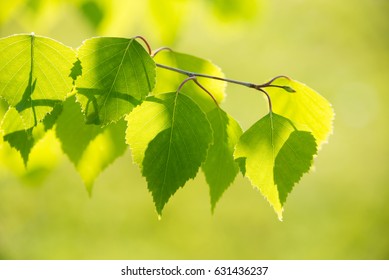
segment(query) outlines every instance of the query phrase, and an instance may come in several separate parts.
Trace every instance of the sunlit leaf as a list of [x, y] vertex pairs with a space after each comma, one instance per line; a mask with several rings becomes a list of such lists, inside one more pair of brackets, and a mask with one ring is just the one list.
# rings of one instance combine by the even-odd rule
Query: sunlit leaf
[[[9, 106], [15, 108], [23, 120], [23, 124], [14, 130], [19, 130], [28, 129], [38, 124], [47, 114], [51, 112], [56, 105], [64, 100], [72, 87], [72, 78], [68, 76], [75, 59], [75, 54], [72, 49], [52, 39], [33, 35], [16, 35], [0, 39], [0, 96], [5, 99]], [[10, 133], [4, 128], [9, 125], [3, 122], [3, 129], [5, 134]]]
[[[176, 52], [166, 51], [160, 51], [155, 57], [155, 61], [158, 63], [174, 67], [184, 70], [198, 73], [202, 73], [219, 77], [224, 77], [224, 75], [219, 67], [209, 61], [190, 55]], [[186, 77], [185, 75], [170, 71], [161, 68], [157, 68], [157, 83], [153, 92], [157, 94], [161, 92], [165, 92], [176, 91], [179, 86]], [[205, 113], [213, 109], [215, 105], [211, 97], [194, 83], [192, 82], [187, 82], [182, 88], [181, 92], [187, 95], [199, 105]], [[224, 100], [226, 83], [221, 81], [198, 77], [197, 79], [201, 85], [202, 85], [212, 94], [219, 104]]]
[[127, 118], [128, 126], [126, 139], [131, 148], [134, 160], [141, 168], [142, 174], [147, 180], [149, 189], [153, 196], [157, 212], [161, 214], [164, 206], [172, 195], [190, 179], [195, 177], [201, 164], [205, 160], [208, 148], [212, 140], [212, 130], [206, 117], [197, 104], [183, 94], [174, 92], [152, 96], [131, 112]]
[[298, 130], [294, 124], [288, 119], [274, 113], [267, 115], [257, 122], [242, 135], [236, 147], [234, 155], [237, 159], [244, 160], [245, 168], [245, 174], [250, 180], [253, 186], [257, 187], [273, 207], [278, 215], [279, 219], [282, 219], [283, 206], [286, 200], [288, 194], [304, 173], [308, 171], [312, 164], [313, 158], [317, 151], [315, 139], [310, 132]]
[[78, 50], [78, 57], [81, 63], [82, 71], [82, 75], [78, 77], [76, 82], [77, 92], [77, 99], [80, 103], [88, 123], [104, 125], [117, 121], [127, 114], [147, 96], [151, 92], [154, 87], [155, 81], [155, 64], [148, 53], [135, 39], [103, 37], [97, 37], [86, 40]]
[[34, 139], [33, 134], [33, 129], [49, 115], [65, 98], [72, 88], [72, 79], [69, 75], [69, 70], [75, 59], [75, 54], [72, 49], [52, 39], [30, 34], [32, 35], [16, 35], [0, 39], [0, 97], [5, 100], [9, 107], [1, 122], [1, 130], [5, 141], [9, 142], [11, 146], [19, 151], [23, 159], [25, 164], [27, 164], [30, 151], [38, 139]]
[[322, 144], [326, 142], [332, 130], [334, 114], [331, 104], [321, 95], [304, 84], [294, 80], [285, 78], [278, 78], [272, 83], [275, 85], [287, 86], [295, 92], [288, 92], [283, 89], [277, 88], [266, 88], [271, 98], [274, 112], [287, 118], [307, 131], [311, 132], [316, 139], [318, 147], [320, 148]]
[[217, 202], [225, 191], [234, 180], [239, 170], [239, 167], [233, 156], [235, 146], [237, 143], [242, 133], [242, 130], [237, 122], [229, 115], [219, 108], [215, 108], [206, 115], [211, 125], [213, 132], [213, 142], [209, 149], [206, 160], [201, 167], [203, 171], [210, 189], [211, 205], [213, 211]]

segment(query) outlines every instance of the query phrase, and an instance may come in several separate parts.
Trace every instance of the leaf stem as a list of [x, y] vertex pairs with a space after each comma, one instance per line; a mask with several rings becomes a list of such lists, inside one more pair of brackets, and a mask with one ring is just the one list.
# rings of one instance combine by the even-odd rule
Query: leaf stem
[[[179, 91], [187, 81], [192, 80], [210, 96], [218, 106], [217, 102], [211, 93], [207, 90], [198, 82], [196, 78], [199, 77], [205, 78], [222, 81], [239, 85], [255, 89], [264, 93], [268, 100], [270, 114], [272, 111], [272, 104], [270, 96], [263, 88], [270, 87], [274, 87], [281, 88], [289, 92], [294, 92], [294, 90], [287, 86], [275, 85], [271, 84], [277, 79], [282, 78], [291, 79], [288, 77], [283, 75], [277, 76], [267, 82], [263, 84], [257, 84], [231, 79], [210, 75], [199, 73], [188, 71], [181, 69], [169, 66], [162, 64], [156, 63], [157, 67], [172, 71], [188, 76], [189, 78], [185, 79], [179, 87]], [[160, 50], [171, 50], [168, 48], [161, 48], [154, 53], [154, 57]]]
[[195, 80], [196, 78], [195, 76], [191, 76], [187, 78], [183, 81], [181, 83], [177, 89], [177, 93], [179, 93], [184, 85], [189, 81], [191, 80]]
[[164, 51], [172, 51], [170, 52], [174, 51], [170, 48], [168, 47], [163, 47], [159, 48], [153, 52], [154, 53], [150, 56], [154, 58], [159, 52]]
[[177, 90], [177, 92], [180, 92], [182, 88], [187, 82], [191, 80], [199, 87], [209, 95], [212, 99], [218, 108], [219, 106], [219, 105], [217, 101], [213, 95], [202, 85], [199, 83], [196, 77], [197, 76], [190, 76], [184, 80], [179, 86]]
[[193, 79], [193, 80], [196, 84], [199, 87], [209, 95], [212, 99], [218, 108], [219, 106], [219, 105], [217, 101], [213, 95], [212, 95], [210, 91], [207, 90], [204, 86], [199, 83], [197, 79]]
[[[214, 96], [203, 86], [198, 82], [197, 77], [205, 78], [227, 82], [255, 89], [264, 93], [268, 100], [269, 108], [270, 113], [272, 113], [272, 104], [270, 95], [263, 89], [267, 87], [272, 87], [281, 88], [288, 92], [295, 92], [294, 89], [287, 86], [275, 85], [271, 84], [277, 79], [282, 78], [291, 79], [287, 76], [281, 75], [275, 77], [266, 83], [262, 84], [257, 84], [226, 78], [210, 75], [188, 71], [181, 69], [162, 64], [156, 63], [157, 67], [172, 71], [188, 76], [178, 87], [177, 91], [178, 93], [187, 81], [192, 80], [203, 90], [210, 96], [218, 107], [220, 106]], [[158, 49], [153, 53], [149, 44], [145, 38], [141, 36], [137, 36], [133, 39], [139, 39], [143, 41], [147, 47], [149, 55], [153, 58], [160, 52], [165, 50], [172, 51], [172, 49], [168, 47], [162, 47]]]
[[268, 100], [269, 110], [270, 114], [272, 114], [272, 104], [270, 96], [263, 88], [258, 88], [258, 90], [264, 93]]
[[201, 77], [206, 78], [223, 81], [240, 85], [245, 86], [251, 88], [256, 88], [258, 85], [251, 83], [236, 80], [225, 78], [210, 75], [199, 73], [192, 72], [177, 68], [169, 66], [162, 64], [156, 63], [156, 66], [165, 69], [172, 71], [189, 76], [190, 77]]
[[[283, 75], [277, 76], [269, 81], [269, 82], [262, 84], [257, 84], [226, 78], [210, 75], [199, 73], [188, 71], [181, 69], [169, 66], [162, 64], [156, 63], [157, 67], [165, 69], [176, 72], [181, 74], [186, 75], [189, 77], [199, 77], [217, 80], [240, 85], [258, 90], [268, 87], [274, 87], [281, 88], [288, 91], [285, 86], [278, 85], [274, 85], [272, 84], [276, 79], [283, 78], [290, 80], [290, 78], [286, 76]], [[287, 89], [291, 90], [291, 87]]]
[[138, 35], [139, 36], [136, 36], [132, 39], [141, 39], [139, 40], [143, 41], [147, 48], [148, 52], [150, 56], [152, 55], [152, 51], [150, 46], [147, 40], [143, 37]]

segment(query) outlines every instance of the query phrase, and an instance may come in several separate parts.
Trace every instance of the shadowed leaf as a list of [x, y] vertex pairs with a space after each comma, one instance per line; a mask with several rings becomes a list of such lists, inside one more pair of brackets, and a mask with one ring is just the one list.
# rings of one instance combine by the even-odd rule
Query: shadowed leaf
[[101, 172], [118, 157], [124, 153], [127, 147], [124, 140], [125, 122], [123, 121], [102, 128], [98, 126], [86, 124], [79, 104], [75, 102], [75, 98], [72, 97], [65, 101], [63, 111], [57, 122], [56, 129], [56, 134], [61, 143], [62, 149], [75, 166], [81, 177], [89, 193], [91, 193], [94, 181]]
[[239, 139], [242, 133], [242, 131], [239, 125], [234, 119], [219, 108], [215, 108], [206, 115], [211, 125], [213, 132], [213, 142], [209, 149], [206, 160], [201, 167], [203, 171], [210, 189], [211, 205], [213, 211], [217, 202], [225, 191], [234, 180], [239, 170], [239, 166], [234, 159], [233, 155], [235, 146]]
[[106, 37], [98, 37], [86, 40], [79, 49], [79, 59], [81, 63], [82, 71], [82, 75], [78, 77], [76, 81], [77, 93], [77, 99], [80, 104], [85, 115], [88, 123], [104, 125], [117, 121], [127, 114], [151, 92], [155, 83], [155, 64], [151, 57], [139, 43], [134, 39]]

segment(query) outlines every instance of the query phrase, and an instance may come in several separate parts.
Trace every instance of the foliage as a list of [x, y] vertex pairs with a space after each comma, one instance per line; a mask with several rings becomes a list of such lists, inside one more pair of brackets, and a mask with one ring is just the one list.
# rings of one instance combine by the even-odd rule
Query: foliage
[[[174, 193], [202, 169], [210, 189], [212, 210], [223, 193], [231, 184], [240, 170], [264, 196], [274, 208], [280, 220], [286, 199], [293, 187], [311, 167], [318, 150], [327, 139], [332, 130], [333, 111], [327, 100], [304, 84], [281, 75], [261, 85], [226, 79], [218, 67], [203, 59], [169, 50], [160, 50], [152, 53], [148, 44], [142, 37], [127, 38], [98, 37], [85, 40], [76, 51], [52, 39], [31, 34], [21, 34], [0, 39], [0, 96], [6, 103], [7, 107], [1, 122], [3, 141], [19, 151], [27, 167], [30, 152], [39, 139], [50, 130], [54, 130], [63, 150], [80, 174], [89, 192], [91, 193], [94, 180], [103, 169], [124, 153], [128, 144], [131, 149], [134, 162], [139, 166], [152, 194], [157, 212], [160, 216], [165, 205]], [[255, 89], [268, 98], [269, 113], [244, 133], [236, 120], [220, 107], [225, 95], [226, 81]], [[146, 49], [141, 45], [140, 41], [146, 44]]]

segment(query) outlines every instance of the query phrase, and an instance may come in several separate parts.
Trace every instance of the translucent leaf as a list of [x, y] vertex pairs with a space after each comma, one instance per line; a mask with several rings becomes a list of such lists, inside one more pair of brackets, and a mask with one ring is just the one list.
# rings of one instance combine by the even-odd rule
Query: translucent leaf
[[32, 128], [29, 128], [31, 129], [16, 131], [8, 134], [3, 137], [4, 141], [8, 142], [12, 148], [16, 149], [20, 154], [22, 158], [25, 165], [26, 166], [28, 161], [29, 155], [34, 145], [34, 140], [32, 134]]
[[61, 143], [62, 149], [76, 167], [88, 191], [91, 193], [95, 178], [110, 164], [118, 157], [124, 153], [127, 147], [124, 141], [124, 137], [126, 125], [124, 121], [101, 128], [100, 126], [85, 124], [84, 118], [79, 105], [75, 102], [75, 98], [72, 97], [65, 101], [63, 111], [57, 122], [56, 129], [56, 134]]
[[[219, 77], [224, 77], [224, 75], [219, 67], [207, 60], [186, 54], [169, 51], [162, 51], [154, 57], [156, 62], [162, 64], [188, 71], [212, 75]], [[176, 91], [179, 86], [186, 77], [184, 75], [170, 71], [161, 68], [157, 68], [157, 83], [153, 92], [157, 94], [161, 92], [165, 92]], [[204, 112], [208, 112], [215, 107], [213, 100], [200, 88], [192, 82], [187, 82], [182, 89], [181, 92], [187, 95], [199, 105]], [[203, 78], [200, 77], [196, 79], [212, 94], [219, 104], [223, 101], [225, 94], [226, 82]]]
[[275, 88], [266, 88], [271, 98], [274, 112], [287, 118], [297, 125], [303, 128], [303, 130], [311, 132], [316, 139], [318, 147], [320, 148], [322, 144], [326, 142], [333, 128], [332, 124], [334, 117], [334, 113], [331, 104], [322, 96], [304, 84], [297, 81], [285, 78], [278, 78], [271, 84], [287, 87], [295, 91], [293, 92], [288, 92], [283, 89]]
[[147, 96], [153, 89], [155, 82], [155, 64], [148, 53], [145, 50], [135, 39], [103, 37], [99, 37], [86, 40], [79, 49], [79, 53], [78, 57], [81, 63], [82, 73], [77, 79], [76, 83], [77, 91], [77, 99], [81, 105], [88, 124], [89, 123], [104, 125], [117, 121], [127, 114]]
[[202, 169], [204, 173], [210, 189], [211, 205], [213, 211], [217, 202], [225, 191], [234, 180], [239, 171], [239, 167], [233, 156], [235, 147], [242, 133], [242, 130], [237, 122], [229, 115], [219, 108], [215, 108], [206, 115], [211, 125], [213, 132], [213, 142], [209, 149], [206, 161], [202, 164]]
[[275, 210], [279, 218], [282, 219], [283, 206], [287, 196], [293, 188], [294, 184], [298, 182], [303, 174], [308, 171], [313, 161], [313, 156], [317, 153], [317, 148], [315, 139], [310, 132], [298, 130], [294, 124], [288, 119], [274, 113], [267, 115], [257, 122], [242, 135], [236, 147], [234, 157], [245, 163], [245, 174], [250, 180], [253, 186], [256, 186], [266, 198]]
[[61, 142], [62, 149], [64, 152], [74, 164], [77, 164], [82, 156], [83, 151], [84, 151], [92, 140], [100, 133], [104, 130], [98, 126], [94, 125], [86, 125], [85, 122], [84, 117], [81, 111], [80, 105], [75, 102], [75, 98], [71, 97], [64, 102], [63, 112], [57, 121], [56, 130], [56, 134]]
[[27, 129], [23, 128], [25, 127], [24, 119], [20, 116], [19, 112], [14, 108], [10, 107], [6, 112], [3, 117], [0, 127], [1, 133], [5, 136], [12, 133], [19, 131], [23, 131]]
[[[42, 122], [36, 126], [28, 129], [19, 129], [24, 126], [23, 120], [15, 108], [10, 107], [4, 116], [1, 126], [4, 141], [8, 142], [11, 147], [17, 150], [20, 154], [26, 167], [28, 162], [30, 153], [35, 145], [45, 134], [53, 125], [56, 118], [61, 107], [60, 105], [57, 105], [51, 114], [46, 115]], [[8, 131], [7, 135], [4, 131]]]
[[[70, 70], [75, 60], [75, 54], [72, 49], [52, 39], [38, 36], [33, 35], [16, 35], [0, 39], [0, 97], [6, 100], [7, 104], [16, 109], [22, 120], [19, 127], [13, 126], [14, 131], [28, 129], [36, 125], [43, 120], [46, 115], [52, 111], [55, 106], [63, 101], [72, 88], [72, 78], [69, 76]], [[5, 135], [11, 132], [5, 128], [12, 126], [6, 123], [12, 119], [3, 120], [2, 128]]]
[[126, 139], [131, 148], [134, 160], [141, 168], [142, 174], [147, 180], [149, 189], [152, 193], [157, 212], [161, 214], [164, 206], [172, 195], [190, 179], [195, 177], [199, 168], [206, 157], [208, 148], [212, 140], [212, 131], [206, 116], [192, 100], [183, 94], [174, 92], [152, 96], [131, 112], [127, 118], [128, 125]]

